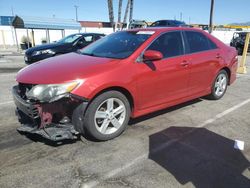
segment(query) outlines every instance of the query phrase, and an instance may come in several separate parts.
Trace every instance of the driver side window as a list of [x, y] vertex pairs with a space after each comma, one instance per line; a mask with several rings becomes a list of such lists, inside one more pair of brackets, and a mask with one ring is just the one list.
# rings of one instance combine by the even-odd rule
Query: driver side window
[[181, 33], [177, 31], [178, 32], [169, 32], [164, 34], [159, 37], [149, 46], [147, 50], [155, 50], [161, 52], [163, 56], [163, 58], [167, 58], [176, 56], [183, 55], [184, 54], [184, 50], [182, 40]]

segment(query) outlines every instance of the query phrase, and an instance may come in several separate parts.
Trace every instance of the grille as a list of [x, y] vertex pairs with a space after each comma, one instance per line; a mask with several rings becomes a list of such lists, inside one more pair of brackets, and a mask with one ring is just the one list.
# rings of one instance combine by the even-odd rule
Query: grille
[[19, 88], [18, 92], [22, 99], [23, 98], [25, 101], [27, 99], [26, 94], [27, 92], [31, 90], [34, 85], [30, 84], [19, 83], [18, 86], [18, 90]]

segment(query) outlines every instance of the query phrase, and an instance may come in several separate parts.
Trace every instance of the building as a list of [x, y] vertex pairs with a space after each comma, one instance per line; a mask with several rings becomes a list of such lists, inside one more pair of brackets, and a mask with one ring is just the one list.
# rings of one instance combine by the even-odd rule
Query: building
[[41, 44], [42, 41], [51, 42], [56, 41], [67, 35], [80, 32], [81, 31], [81, 27], [80, 23], [75, 21], [75, 20], [55, 18], [46, 18], [26, 16], [14, 16], [16, 17], [8, 16], [0, 16], [0, 44], [5, 48], [16, 45], [18, 49], [25, 37], [32, 45], [32, 46]]

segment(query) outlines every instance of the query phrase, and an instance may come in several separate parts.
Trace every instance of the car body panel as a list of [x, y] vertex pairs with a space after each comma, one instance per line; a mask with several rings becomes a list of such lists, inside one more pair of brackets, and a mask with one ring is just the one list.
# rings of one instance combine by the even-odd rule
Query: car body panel
[[180, 57], [167, 58], [157, 61], [150, 63], [142, 63], [136, 64], [137, 74], [137, 88], [140, 96], [139, 100], [140, 104], [139, 109], [143, 109], [164, 103], [181, 98], [186, 97], [188, 90], [187, 85], [188, 87], [188, 82], [189, 68], [181, 65], [181, 63], [185, 60], [185, 56], [178, 56]]
[[110, 69], [117, 61], [117, 60], [105, 58], [101, 58], [83, 55], [73, 52], [72, 53], [66, 54], [52, 58], [41, 61], [28, 66], [23, 69], [18, 73], [17, 78], [18, 82], [24, 83], [43, 84], [63, 83], [69, 81], [79, 79], [83, 79], [87, 77], [91, 77], [94, 74], [100, 74], [104, 69], [110, 70]]

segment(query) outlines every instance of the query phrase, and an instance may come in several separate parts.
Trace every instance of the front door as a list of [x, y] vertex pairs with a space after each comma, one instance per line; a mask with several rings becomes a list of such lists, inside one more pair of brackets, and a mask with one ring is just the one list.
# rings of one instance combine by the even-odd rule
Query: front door
[[186, 58], [184, 54], [183, 42], [181, 32], [177, 31], [172, 32], [168, 32], [158, 37], [146, 50], [155, 50], [160, 51], [163, 55], [163, 59], [157, 61], [138, 63], [137, 66], [138, 77], [137, 80], [137, 88], [140, 94], [139, 101], [139, 108], [142, 109], [162, 104], [186, 97], [188, 94], [188, 89], [189, 67], [189, 63]]

